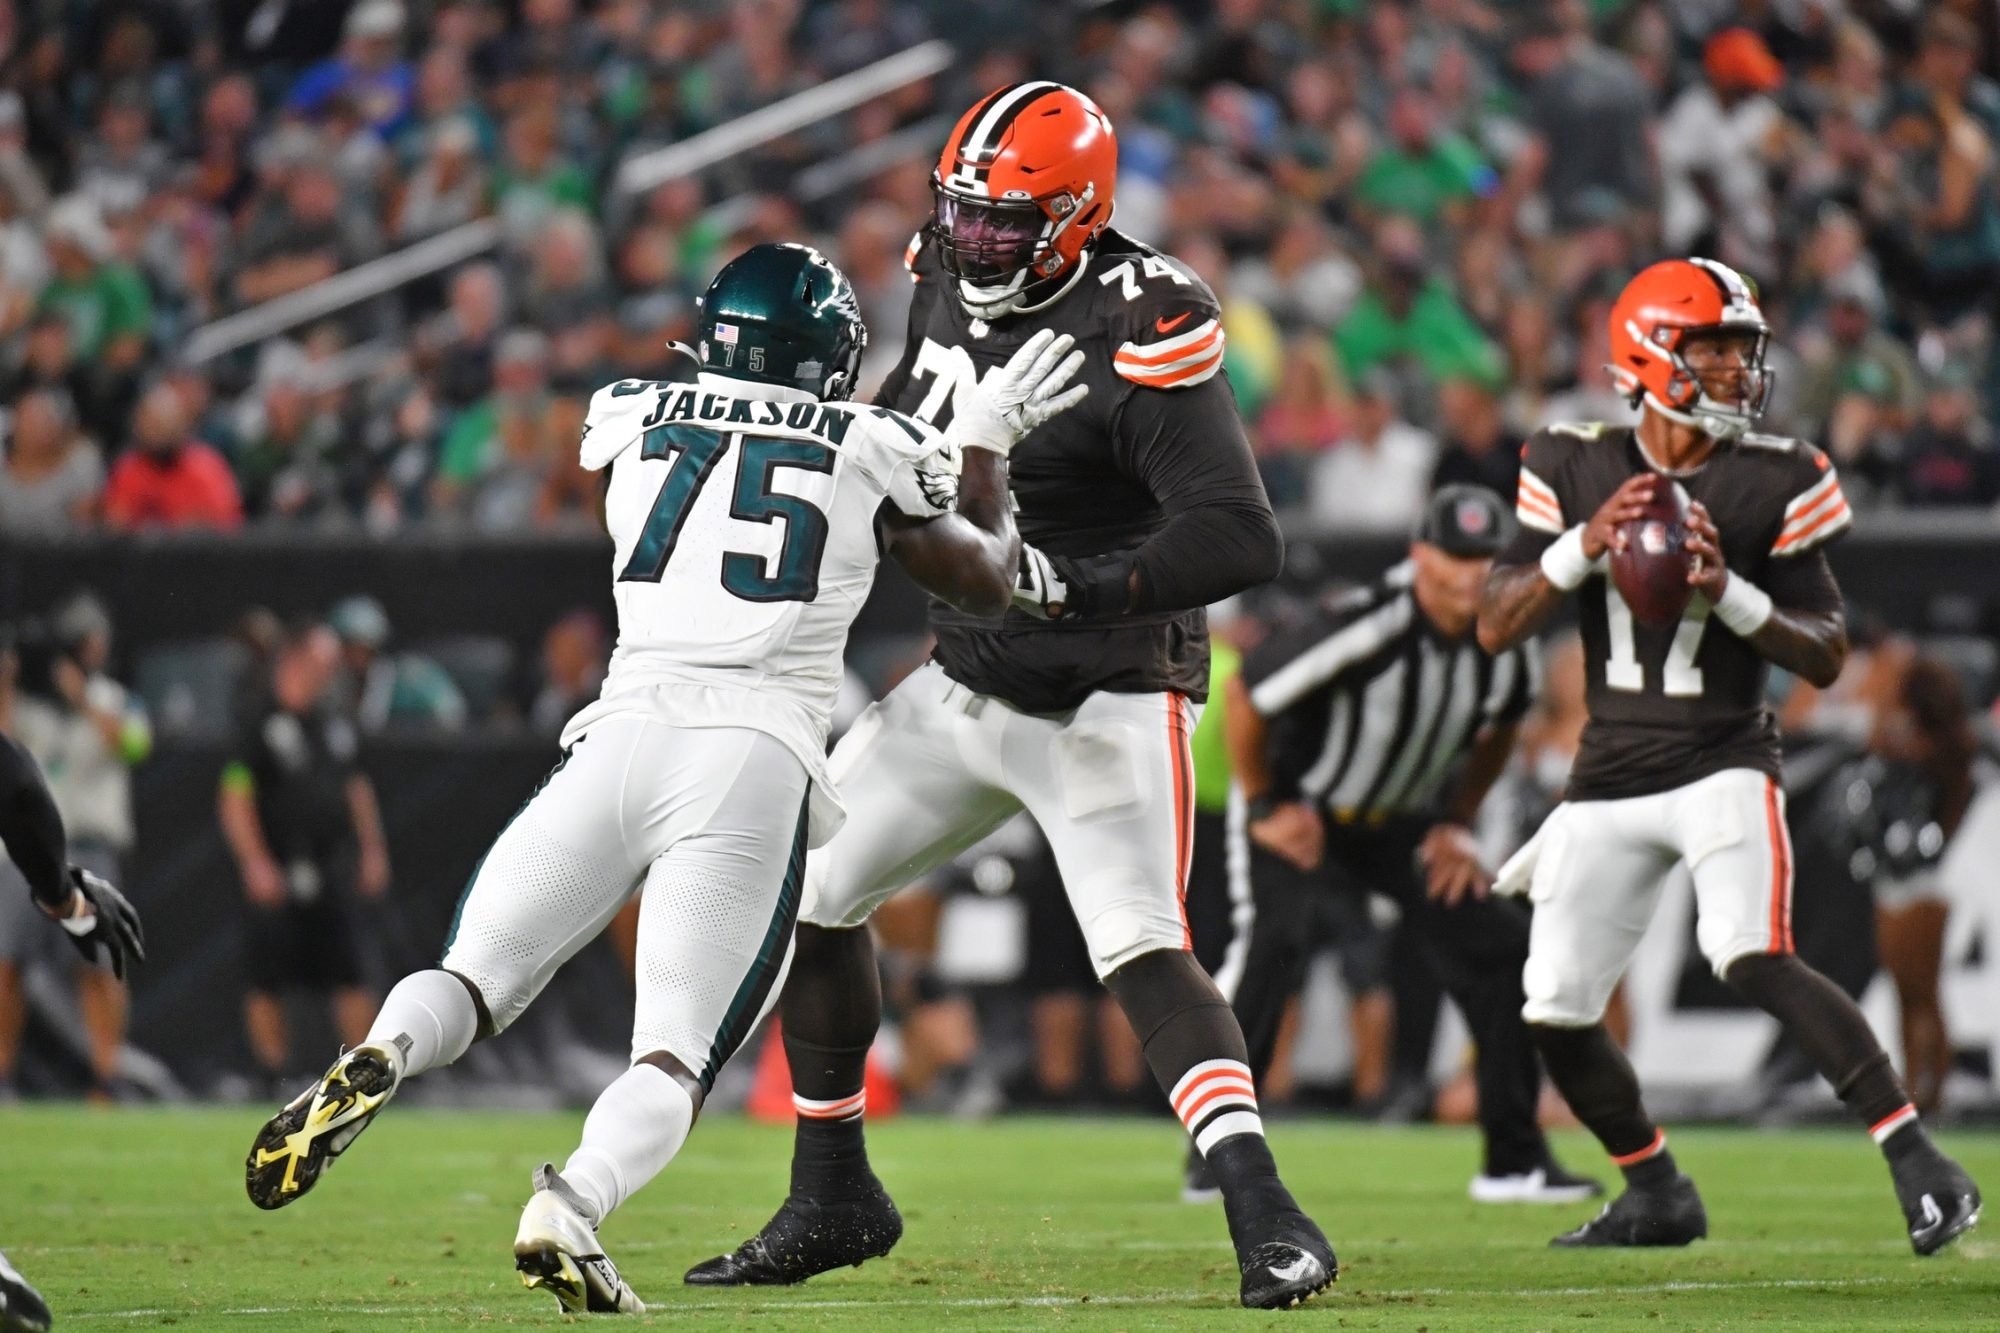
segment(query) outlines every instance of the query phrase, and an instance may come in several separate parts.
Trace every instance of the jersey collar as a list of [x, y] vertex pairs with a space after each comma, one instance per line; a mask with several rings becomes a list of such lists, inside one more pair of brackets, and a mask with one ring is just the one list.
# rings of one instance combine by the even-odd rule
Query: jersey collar
[[1667, 467], [1654, 457], [1646, 446], [1638, 430], [1635, 426], [1631, 431], [1631, 437], [1635, 447], [1648, 467], [1662, 475], [1675, 478], [1685, 478], [1697, 475], [1714, 459], [1717, 453], [1727, 442], [1719, 440], [1715, 441], [1715, 446], [1702, 461], [1694, 466], [1676, 469]]

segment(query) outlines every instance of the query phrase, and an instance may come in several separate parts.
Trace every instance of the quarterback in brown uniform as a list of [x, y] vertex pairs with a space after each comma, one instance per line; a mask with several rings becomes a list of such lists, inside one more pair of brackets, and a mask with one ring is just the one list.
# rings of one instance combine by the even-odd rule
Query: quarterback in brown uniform
[[1013, 609], [997, 620], [933, 606], [934, 657], [861, 717], [829, 760], [850, 814], [831, 842], [810, 857], [794, 961], [779, 1005], [798, 1118], [790, 1196], [757, 1237], [687, 1273], [689, 1283], [721, 1285], [793, 1282], [886, 1253], [902, 1234], [900, 1216], [868, 1164], [862, 1135], [864, 1063], [882, 1008], [867, 920], [878, 904], [1026, 809], [1048, 837], [1097, 973], [1130, 1019], [1153, 1073], [1220, 1183], [1247, 1307], [1295, 1305], [1334, 1281], [1334, 1252], [1282, 1184], [1264, 1138], [1244, 1038], [1228, 1005], [1192, 955], [1184, 906], [1194, 815], [1190, 738], [1207, 690], [1206, 605], [1274, 577], [1283, 548], [1225, 376], [1221, 311], [1205, 283], [1180, 263], [1109, 228], [1118, 156], [1111, 123], [1090, 99], [1061, 84], [1036, 80], [1003, 88], [978, 101], [953, 128], [932, 181], [935, 217], [906, 255], [915, 290], [905, 352], [877, 400], [943, 428], [959, 395], [1043, 329], [1074, 337], [1088, 395], [1067, 417], [1030, 431], [1008, 458], [1024, 554]]
[[[1847, 650], [1842, 601], [1823, 548], [1850, 524], [1849, 510], [1828, 457], [1808, 443], [1751, 433], [1767, 393], [1767, 325], [1748, 282], [1724, 264], [1693, 258], [1656, 263], [1631, 281], [1609, 315], [1614, 376], [1643, 410], [1637, 429], [1566, 425], [1541, 431], [1525, 445], [1516, 504], [1522, 531], [1491, 572], [1478, 619], [1481, 644], [1495, 652], [1530, 634], [1568, 593], [1577, 593], [1588, 672], [1588, 721], [1566, 800], [1501, 874], [1501, 888], [1525, 889], [1534, 904], [1523, 1012], [1553, 1081], [1624, 1172], [1628, 1188], [1594, 1220], [1554, 1241], [1563, 1246], [1683, 1245], [1706, 1234], [1705, 1209], [1643, 1107], [1633, 1069], [1600, 1023], [1608, 998], [1647, 928], [1667, 873], [1684, 861], [1695, 885], [1698, 943], [1718, 977], [1779, 1020], [1884, 1150], [1914, 1249], [1928, 1255], [1976, 1222], [1981, 1199], [1970, 1177], [1932, 1144], [1880, 1044], [1848, 996], [1794, 956], [1790, 931], [1792, 879], [1775, 724], [1762, 699], [1772, 662], [1823, 688], [1838, 676]], [[1676, 484], [1689, 494], [1690, 600], [1678, 623], [1655, 628], [1638, 621], [1604, 568], [1622, 522], [1639, 517], [1655, 486]]]

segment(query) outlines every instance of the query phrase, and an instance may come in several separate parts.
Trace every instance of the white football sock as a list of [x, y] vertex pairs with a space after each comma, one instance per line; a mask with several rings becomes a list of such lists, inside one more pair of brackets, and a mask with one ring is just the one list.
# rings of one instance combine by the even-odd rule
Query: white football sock
[[680, 1082], [655, 1065], [643, 1063], [632, 1066], [600, 1095], [586, 1119], [581, 1144], [568, 1160], [561, 1175], [595, 1212], [591, 1223], [597, 1224], [656, 1175], [675, 1157], [690, 1133], [695, 1113], [692, 1099]]
[[477, 1034], [479, 1015], [465, 984], [450, 972], [434, 969], [410, 974], [400, 981], [385, 999], [366, 1037], [368, 1044], [394, 1047], [403, 1051], [403, 1078], [408, 1078], [432, 1068], [453, 1063], [464, 1054]]

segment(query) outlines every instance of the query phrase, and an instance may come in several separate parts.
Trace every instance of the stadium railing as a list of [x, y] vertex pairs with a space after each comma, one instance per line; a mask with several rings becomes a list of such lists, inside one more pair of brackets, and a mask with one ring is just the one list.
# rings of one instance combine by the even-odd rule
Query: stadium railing
[[[950, 43], [934, 39], [685, 139], [629, 158], [616, 171], [613, 190], [620, 196], [640, 194], [671, 180], [691, 174], [946, 70], [956, 57]], [[335, 274], [310, 286], [203, 325], [191, 332], [182, 356], [190, 364], [202, 364], [295, 327], [374, 298], [454, 266], [499, 246], [503, 234], [498, 220], [485, 217]]]

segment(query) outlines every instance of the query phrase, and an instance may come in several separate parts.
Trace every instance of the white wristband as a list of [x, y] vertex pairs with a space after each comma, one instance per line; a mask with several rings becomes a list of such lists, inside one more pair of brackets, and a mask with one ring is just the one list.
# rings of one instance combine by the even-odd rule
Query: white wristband
[[981, 448], [1007, 459], [1016, 440], [995, 420], [990, 417], [977, 422], [966, 414], [959, 414], [942, 434], [956, 452], [971, 448]]
[[1758, 631], [1768, 622], [1773, 610], [1772, 598], [1749, 580], [1731, 571], [1722, 596], [1715, 604], [1713, 610], [1717, 618], [1738, 635], [1746, 638]]
[[1540, 560], [1542, 572], [1552, 585], [1565, 592], [1576, 590], [1594, 571], [1594, 563], [1585, 554], [1583, 548], [1584, 525], [1579, 524], [1566, 531], [1545, 550]]

